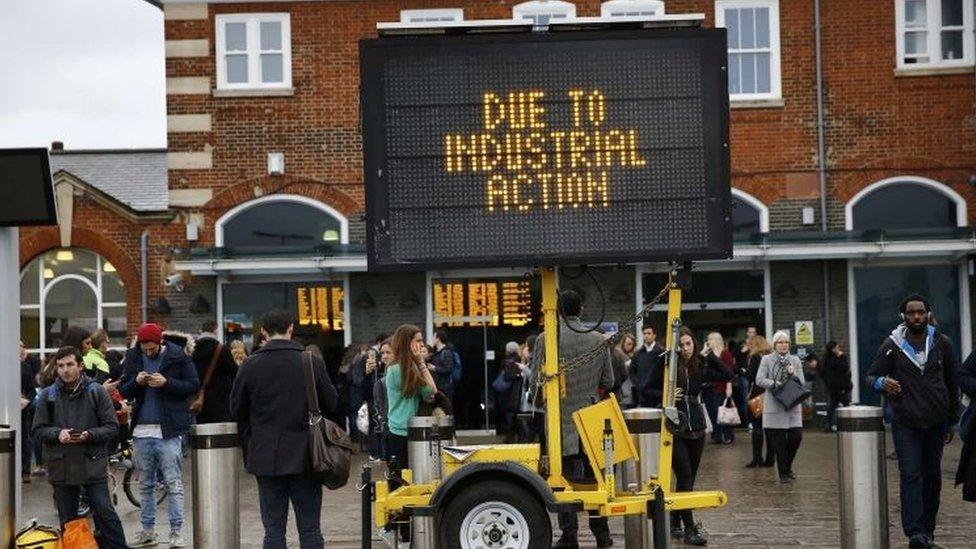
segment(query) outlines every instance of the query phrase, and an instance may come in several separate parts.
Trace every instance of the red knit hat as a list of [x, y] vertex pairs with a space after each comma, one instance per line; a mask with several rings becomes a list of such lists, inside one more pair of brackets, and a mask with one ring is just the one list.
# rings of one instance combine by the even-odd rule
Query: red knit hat
[[148, 342], [153, 342], [157, 344], [162, 344], [162, 329], [159, 325], [152, 323], [145, 323], [139, 329], [137, 338], [139, 343]]

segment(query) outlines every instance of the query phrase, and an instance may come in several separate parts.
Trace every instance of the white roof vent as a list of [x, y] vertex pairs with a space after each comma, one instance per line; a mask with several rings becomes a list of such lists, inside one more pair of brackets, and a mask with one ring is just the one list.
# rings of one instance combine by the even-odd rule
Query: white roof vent
[[576, 8], [573, 3], [562, 0], [532, 0], [515, 5], [512, 9], [513, 19], [518, 20], [529, 20], [538, 26], [548, 26], [550, 22], [565, 21], [576, 18]]
[[400, 15], [400, 19], [401, 23], [434, 23], [459, 22], [464, 20], [463, 8], [447, 8], [445, 9], [419, 9], [401, 10]]
[[665, 14], [665, 6], [663, 1], [659, 0], [607, 0], [601, 4], [601, 16], [607, 18], [615, 18], [658, 17]]

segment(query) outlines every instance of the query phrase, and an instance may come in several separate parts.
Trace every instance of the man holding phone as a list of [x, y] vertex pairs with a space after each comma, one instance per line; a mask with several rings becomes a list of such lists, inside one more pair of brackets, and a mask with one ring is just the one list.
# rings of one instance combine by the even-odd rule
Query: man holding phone
[[128, 351], [123, 362], [124, 372], [119, 389], [124, 398], [135, 400], [130, 421], [132, 430], [135, 465], [140, 472], [141, 512], [142, 530], [131, 547], [156, 546], [155, 524], [157, 471], [161, 471], [168, 495], [170, 527], [169, 547], [185, 547], [182, 533], [184, 494], [182, 479], [182, 436], [188, 432], [191, 420], [187, 399], [199, 390], [200, 384], [195, 365], [179, 345], [163, 341], [162, 329], [157, 324], [143, 324], [138, 331], [138, 346]]
[[126, 547], [122, 525], [112, 503], [107, 486], [108, 445], [116, 440], [118, 426], [112, 402], [106, 390], [93, 380], [85, 376], [81, 353], [74, 347], [67, 346], [58, 350], [55, 356], [57, 378], [54, 385], [44, 390], [38, 399], [31, 433], [43, 443], [45, 458], [61, 525], [78, 518], [79, 493], [84, 489], [91, 507], [93, 518], [101, 539], [100, 546], [112, 549]]

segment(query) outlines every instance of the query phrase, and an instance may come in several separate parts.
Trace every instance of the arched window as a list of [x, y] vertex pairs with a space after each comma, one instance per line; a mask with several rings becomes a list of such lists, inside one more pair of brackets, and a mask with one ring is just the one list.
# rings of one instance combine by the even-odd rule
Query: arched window
[[555, 20], [561, 21], [575, 18], [576, 14], [576, 8], [573, 3], [561, 0], [534, 0], [525, 2], [513, 6], [513, 19], [520, 20], [527, 19], [533, 21], [534, 24], [544, 26]]
[[851, 199], [846, 206], [846, 230], [869, 230], [928, 229], [932, 228], [966, 226], [966, 202], [960, 195], [944, 184], [928, 179], [916, 177], [900, 177], [879, 181], [865, 188]]
[[732, 220], [734, 239], [746, 239], [754, 234], [769, 232], [768, 208], [760, 201], [748, 193], [732, 188]]
[[216, 243], [218, 247], [248, 248], [252, 249], [297, 246], [310, 247], [321, 244], [348, 244], [348, 221], [339, 212], [315, 200], [297, 195], [272, 195], [241, 204], [226, 213], [216, 223]]
[[93, 331], [103, 327], [118, 344], [127, 334], [125, 289], [114, 265], [92, 251], [76, 248], [62, 248], [49, 251], [31, 261], [20, 274], [21, 312], [21, 338], [31, 352], [54, 352], [61, 346], [62, 338], [68, 326], [81, 326]]
[[665, 6], [663, 1], [659, 0], [607, 0], [601, 4], [601, 15], [604, 17], [644, 17], [664, 15], [665, 11]]

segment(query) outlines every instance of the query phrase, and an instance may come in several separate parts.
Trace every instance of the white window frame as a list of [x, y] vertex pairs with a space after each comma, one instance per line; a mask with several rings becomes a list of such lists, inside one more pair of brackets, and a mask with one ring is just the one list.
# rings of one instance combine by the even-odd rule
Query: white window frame
[[400, 15], [400, 19], [401, 23], [432, 23], [455, 22], [460, 22], [464, 20], [464, 12], [463, 8], [446, 8], [442, 9], [413, 9], [401, 10]]
[[958, 227], [965, 227], [968, 222], [968, 209], [966, 199], [952, 188], [945, 184], [935, 180], [915, 175], [903, 175], [879, 180], [867, 186], [853, 196], [845, 205], [845, 231], [852, 231], [855, 219], [853, 210], [856, 204], [876, 191], [891, 185], [914, 185], [927, 188], [945, 196], [954, 202], [956, 206], [956, 222]]
[[601, 16], [609, 18], [634, 17], [660, 16], [665, 14], [665, 6], [663, 1], [659, 0], [607, 0], [601, 4]]
[[[762, 8], [767, 8], [769, 12], [770, 93], [740, 93], [734, 94], [730, 92], [729, 96], [731, 101], [778, 100], [782, 98], [781, 81], [781, 56], [779, 0], [715, 0], [715, 26], [725, 28], [725, 9]], [[765, 53], [766, 49], [757, 49], [747, 50], [737, 50], [736, 53]]]
[[[292, 85], [292, 63], [290, 21], [290, 13], [254, 13], [252, 14], [235, 14], [219, 15], [215, 16], [216, 36], [216, 55], [217, 89], [221, 90], [290, 89]], [[260, 47], [260, 26], [261, 22], [277, 22], [281, 24], [282, 44], [282, 82], [267, 83], [261, 82]], [[245, 23], [247, 32], [247, 49], [248, 83], [231, 83], [227, 82], [225, 28], [228, 23]]]
[[239, 204], [222, 215], [215, 223], [215, 247], [224, 247], [225, 225], [237, 215], [253, 207], [274, 202], [290, 202], [308, 205], [321, 211], [337, 220], [340, 226], [340, 237], [339, 244], [345, 245], [349, 243], [349, 225], [348, 218], [334, 208], [317, 200], [302, 195], [288, 194], [271, 194]]
[[562, 0], [533, 0], [514, 5], [512, 9], [512, 17], [516, 20], [523, 20], [528, 19], [539, 25], [538, 16], [549, 15], [549, 21], [540, 24], [546, 25], [553, 20], [565, 21], [575, 19], [576, 17], [576, 7], [573, 3]]
[[[973, 66], [976, 58], [976, 47], [974, 47], [974, 20], [973, 5], [971, 0], [962, 0], [963, 14], [963, 26], [944, 27], [941, 24], [941, 0], [926, 0], [926, 25], [924, 29], [927, 34], [927, 55], [930, 60], [926, 63], [905, 63], [905, 33], [910, 30], [916, 30], [906, 28], [905, 19], [905, 0], [895, 0], [896, 56], [896, 66], [900, 70], [965, 67]], [[963, 39], [963, 58], [952, 60], [942, 60], [941, 35], [942, 30], [961, 30]], [[922, 31], [922, 26], [917, 29]]]

